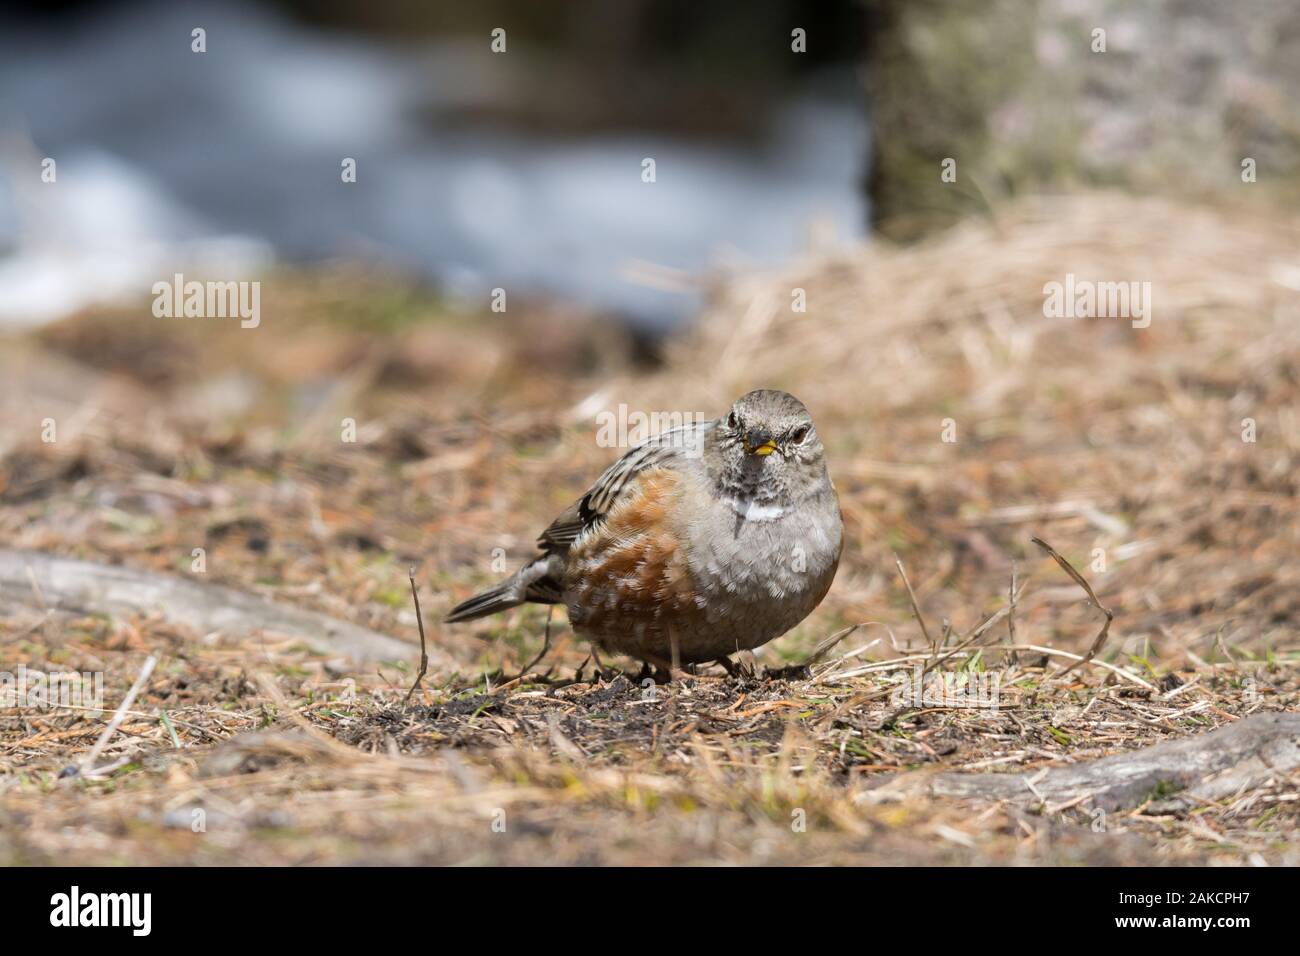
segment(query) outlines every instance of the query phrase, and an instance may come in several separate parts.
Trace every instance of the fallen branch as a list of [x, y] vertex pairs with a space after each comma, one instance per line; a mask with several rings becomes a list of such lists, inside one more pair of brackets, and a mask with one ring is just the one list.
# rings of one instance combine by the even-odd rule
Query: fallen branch
[[908, 773], [866, 793], [869, 801], [905, 799], [921, 795], [1034, 804], [1066, 804], [1085, 801], [1108, 812], [1136, 806], [1157, 795], [1175, 796], [1188, 804], [1219, 799], [1266, 782], [1268, 778], [1300, 768], [1300, 713], [1257, 714], [1193, 737], [1164, 742], [1140, 750], [1026, 774], [922, 772]]
[[[42, 553], [0, 549], [0, 605], [8, 603], [89, 614], [144, 615], [156, 613], [201, 633], [220, 632], [229, 634], [266, 632], [298, 637], [319, 653], [346, 655], [359, 662], [406, 659], [411, 649], [407, 643], [351, 623], [233, 589], [148, 570], [70, 559]], [[435, 666], [450, 669], [456, 664], [435, 649]]]

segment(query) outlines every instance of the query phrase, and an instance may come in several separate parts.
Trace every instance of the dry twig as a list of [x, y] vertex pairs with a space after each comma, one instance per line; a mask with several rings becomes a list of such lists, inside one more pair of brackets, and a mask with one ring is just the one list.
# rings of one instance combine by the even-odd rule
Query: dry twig
[[412, 567], [407, 571], [414, 603], [420, 639], [421, 655], [419, 669], [414, 681], [403, 702], [403, 707], [407, 706], [416, 689], [420, 687], [428, 668], [428, 657], [425, 631], [415, 578], [415, 569]]
[[93, 766], [109, 740], [121, 724], [134, 700], [155, 668], [158, 658], [151, 654], [145, 661], [140, 672], [112, 718], [99, 737], [94, 745], [81, 761], [79, 768], [82, 775], [94, 775]]
[[1075, 568], [1054, 549], [1040, 538], [1035, 536], [1030, 539], [1057, 562], [1057, 563], [1086, 593], [1090, 602], [1105, 615], [1105, 620], [1100, 631], [1088, 651], [1080, 660], [1066, 668], [1059, 676], [1063, 676], [1082, 664], [1091, 661], [1106, 642], [1114, 615], [1112, 611], [1101, 604], [1090, 584]]

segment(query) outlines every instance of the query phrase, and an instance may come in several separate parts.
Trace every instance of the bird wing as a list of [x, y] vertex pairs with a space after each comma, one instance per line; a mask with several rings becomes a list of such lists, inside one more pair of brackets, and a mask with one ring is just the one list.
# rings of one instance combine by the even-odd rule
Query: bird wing
[[587, 492], [554, 520], [538, 539], [538, 547], [548, 553], [565, 553], [582, 534], [602, 521], [635, 476], [652, 467], [670, 465], [686, 457], [696, 457], [702, 452], [704, 434], [717, 423], [711, 421], [682, 426], [658, 434], [635, 446], [607, 468]]

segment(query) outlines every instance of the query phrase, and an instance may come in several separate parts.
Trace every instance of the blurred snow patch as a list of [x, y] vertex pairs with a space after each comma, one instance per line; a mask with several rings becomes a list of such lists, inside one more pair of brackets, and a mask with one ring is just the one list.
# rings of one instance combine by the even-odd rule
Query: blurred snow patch
[[252, 237], [220, 234], [140, 171], [107, 153], [93, 150], [70, 154], [57, 162], [55, 182], [42, 182], [40, 161], [25, 150], [6, 150], [0, 157], [0, 326], [32, 326], [52, 321], [92, 305], [150, 302], [154, 282], [171, 280], [176, 271], [201, 279], [247, 279], [266, 269], [274, 261], [270, 244]]

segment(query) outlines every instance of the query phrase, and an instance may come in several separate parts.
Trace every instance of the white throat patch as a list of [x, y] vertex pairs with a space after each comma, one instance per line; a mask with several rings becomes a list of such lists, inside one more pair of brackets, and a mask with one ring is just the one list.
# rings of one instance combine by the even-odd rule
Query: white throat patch
[[729, 507], [747, 521], [759, 522], [776, 520], [785, 514], [785, 508], [779, 504], [771, 503], [759, 503], [753, 499], [730, 496], [725, 496], [724, 500]]

